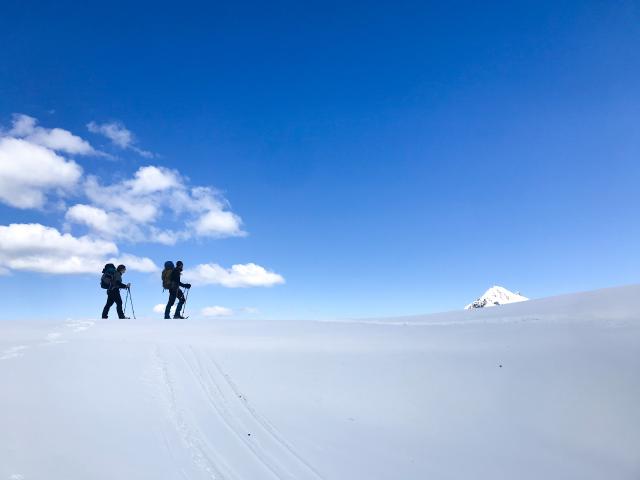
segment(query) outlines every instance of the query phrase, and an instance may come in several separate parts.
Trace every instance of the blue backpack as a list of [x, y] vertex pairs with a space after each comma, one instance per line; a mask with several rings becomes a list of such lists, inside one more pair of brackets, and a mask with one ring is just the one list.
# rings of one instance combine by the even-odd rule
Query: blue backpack
[[100, 285], [102, 289], [110, 289], [116, 272], [116, 268], [114, 264], [108, 263], [110, 264], [106, 264], [102, 271], [102, 275]]

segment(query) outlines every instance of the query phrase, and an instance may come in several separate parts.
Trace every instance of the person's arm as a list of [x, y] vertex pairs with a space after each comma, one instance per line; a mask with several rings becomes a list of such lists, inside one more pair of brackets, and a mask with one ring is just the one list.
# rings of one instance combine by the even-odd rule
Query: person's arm
[[174, 270], [174, 272], [172, 276], [172, 280], [174, 281], [176, 286], [179, 286], [185, 288], [191, 288], [191, 284], [181, 282], [181, 272]]
[[118, 276], [114, 278], [115, 288], [121, 289], [125, 289], [128, 288], [129, 284], [125, 284], [122, 282], [122, 278], [119, 274]]

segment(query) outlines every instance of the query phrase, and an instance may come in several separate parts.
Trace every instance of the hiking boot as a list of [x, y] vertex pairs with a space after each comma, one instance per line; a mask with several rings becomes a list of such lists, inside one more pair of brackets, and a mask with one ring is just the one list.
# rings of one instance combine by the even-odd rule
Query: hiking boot
[[185, 319], [188, 318], [181, 315], [176, 315], [172, 318], [177, 319]]

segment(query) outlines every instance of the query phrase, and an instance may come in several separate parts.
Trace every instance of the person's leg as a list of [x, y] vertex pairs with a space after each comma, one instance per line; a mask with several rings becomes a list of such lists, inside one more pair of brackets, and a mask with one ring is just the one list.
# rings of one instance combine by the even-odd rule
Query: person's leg
[[113, 290], [109, 290], [107, 293], [107, 301], [103, 309], [102, 314], [102, 318], [104, 319], [108, 318], [108, 313], [115, 300], [112, 294]]
[[180, 314], [183, 306], [185, 302], [185, 298], [183, 292], [179, 289], [177, 289], [177, 293], [176, 294], [179, 301], [175, 311], [174, 318], [180, 317]]
[[125, 318], [125, 316], [123, 310], [123, 303], [119, 289], [116, 289], [115, 292], [114, 296], [114, 300], [116, 304], [117, 313], [119, 318], [121, 319]]
[[175, 303], [176, 297], [176, 290], [174, 289], [170, 289], [169, 292], [169, 299], [165, 309], [165, 313], [164, 318], [166, 319], [170, 318], [170, 310], [174, 303]]

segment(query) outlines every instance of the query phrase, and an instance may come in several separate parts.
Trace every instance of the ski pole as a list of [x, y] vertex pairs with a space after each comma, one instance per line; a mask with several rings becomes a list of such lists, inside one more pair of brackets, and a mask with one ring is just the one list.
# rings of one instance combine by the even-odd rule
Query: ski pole
[[187, 289], [187, 293], [186, 293], [184, 305], [183, 304], [182, 316], [186, 316], [185, 314], [186, 310], [186, 306], [189, 294], [190, 289], [191, 288]]
[[128, 292], [128, 296], [130, 297], [131, 302], [131, 306], [132, 310], [133, 318], [136, 319], [134, 307], [133, 303], [132, 296], [130, 293], [130, 287], [127, 288]]
[[127, 305], [129, 298], [129, 290], [127, 287], [127, 293], [125, 301], [124, 309], [124, 313], [126, 317], [126, 314]]

